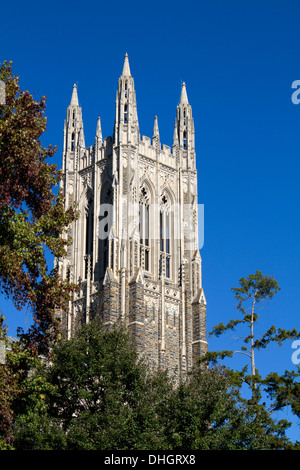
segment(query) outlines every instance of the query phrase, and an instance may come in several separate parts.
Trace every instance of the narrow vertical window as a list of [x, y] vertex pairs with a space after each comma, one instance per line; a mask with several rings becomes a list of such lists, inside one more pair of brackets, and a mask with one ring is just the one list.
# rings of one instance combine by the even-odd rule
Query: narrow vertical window
[[103, 259], [102, 269], [102, 273], [105, 273], [106, 269], [108, 265], [108, 238], [105, 238], [103, 241], [103, 256], [102, 261]]
[[143, 244], [144, 236], [144, 204], [140, 203], [139, 206], [139, 229], [140, 239], [140, 243]]
[[[98, 219], [99, 223], [99, 228], [101, 227], [98, 234], [98, 250], [97, 271], [99, 278], [103, 278], [106, 272], [108, 266], [113, 264], [115, 260], [112, 258], [114, 250], [109, 251], [111, 247], [110, 246], [109, 235], [111, 227], [111, 211], [113, 203], [113, 191], [111, 186], [104, 182], [101, 190], [100, 199], [100, 206], [103, 206]], [[109, 252], [112, 255], [109, 259]]]
[[90, 201], [86, 215], [85, 226], [86, 224], [85, 236], [86, 240], [85, 241], [85, 270], [84, 275], [86, 280], [88, 276], [88, 259], [90, 259], [90, 264], [92, 267], [93, 259], [93, 210], [92, 201]]
[[88, 212], [86, 215], [85, 224], [86, 228], [85, 233], [86, 238], [85, 242], [85, 261], [84, 274], [84, 278], [87, 279], [88, 275], [88, 254], [89, 240], [90, 232], [89, 221]]
[[160, 213], [160, 270], [161, 274], [164, 274], [166, 278], [171, 278], [171, 216], [168, 205], [168, 201], [165, 195], [162, 198], [162, 203]]
[[144, 216], [145, 220], [145, 245], [148, 246], [149, 246], [149, 206], [147, 205], [148, 206], [144, 206], [145, 214]]
[[170, 216], [169, 212], [166, 212], [165, 216], [166, 220], [166, 250], [165, 248], [166, 253], [170, 253], [170, 247], [169, 230], [169, 222]]
[[164, 251], [164, 235], [163, 218], [163, 213], [161, 210], [160, 215], [160, 247], [161, 251]]
[[[104, 231], [106, 235], [103, 241], [103, 258], [102, 271], [104, 274], [108, 265], [108, 222], [107, 222], [104, 227]], [[108, 216], [108, 211], [104, 211], [104, 218], [107, 218]]]
[[187, 148], [187, 142], [186, 135], [186, 131], [184, 131], [183, 134], [183, 149], [186, 150]]
[[124, 123], [127, 124], [128, 120], [128, 111], [127, 104], [125, 104], [124, 107]]
[[140, 264], [146, 271], [150, 271], [150, 242], [149, 233], [150, 229], [149, 212], [149, 201], [147, 192], [144, 186], [141, 190], [139, 208], [139, 223], [140, 245]]
[[166, 277], [169, 278], [170, 278], [170, 257], [168, 256], [166, 256]]
[[145, 270], [148, 271], [149, 271], [149, 249], [145, 249]]
[[111, 248], [110, 246], [111, 250], [111, 264], [110, 266], [113, 270], [114, 264], [114, 241], [112, 238], [111, 243]]
[[86, 255], [89, 254], [89, 246], [90, 230], [89, 219], [89, 215], [87, 212], [86, 219], [86, 242], [85, 253]]
[[71, 151], [74, 151], [75, 147], [75, 136], [74, 131], [71, 136]]

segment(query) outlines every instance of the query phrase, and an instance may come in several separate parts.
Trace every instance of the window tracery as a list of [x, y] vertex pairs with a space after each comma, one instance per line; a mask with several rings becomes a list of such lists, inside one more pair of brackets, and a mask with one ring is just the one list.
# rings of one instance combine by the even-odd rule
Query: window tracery
[[165, 191], [161, 196], [160, 211], [160, 274], [164, 274], [166, 278], [171, 278], [171, 222], [170, 203], [170, 199]]
[[150, 226], [150, 219], [149, 215], [150, 211], [149, 209], [150, 203], [149, 196], [149, 192], [144, 184], [140, 189], [139, 206], [139, 222], [140, 244], [140, 264], [146, 271], [150, 271], [150, 240], [149, 236]]

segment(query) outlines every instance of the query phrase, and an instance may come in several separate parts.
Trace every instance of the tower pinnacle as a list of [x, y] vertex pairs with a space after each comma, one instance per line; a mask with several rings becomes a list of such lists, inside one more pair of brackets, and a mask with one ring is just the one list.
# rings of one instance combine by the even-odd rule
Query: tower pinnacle
[[102, 137], [101, 122], [100, 117], [98, 117], [97, 121], [96, 134], [96, 138], [100, 139], [100, 141], [102, 141]]
[[79, 106], [77, 90], [77, 86], [75, 83], [73, 86], [73, 90], [71, 99], [70, 106]]
[[188, 104], [188, 98], [187, 96], [186, 85], [184, 81], [182, 84], [181, 96], [180, 101], [181, 104]]
[[159, 135], [158, 120], [156, 115], [154, 118], [153, 138], [158, 138], [159, 140]]
[[128, 55], [126, 52], [124, 60], [123, 70], [118, 82], [118, 87], [116, 99], [116, 109], [114, 131], [114, 142], [121, 143], [137, 142], [139, 138], [139, 129], [137, 111], [136, 97], [134, 85], [134, 80], [131, 74], [129, 64]]
[[124, 62], [122, 74], [124, 76], [129, 76], [127, 77], [131, 76], [129, 63], [128, 54], [126, 53], [124, 58]]

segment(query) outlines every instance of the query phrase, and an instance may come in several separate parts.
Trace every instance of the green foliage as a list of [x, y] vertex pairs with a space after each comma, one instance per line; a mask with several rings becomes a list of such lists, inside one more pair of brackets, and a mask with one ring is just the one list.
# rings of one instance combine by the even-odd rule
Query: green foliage
[[298, 330], [294, 328], [295, 329], [289, 330], [285, 330], [280, 328], [276, 329], [276, 328], [273, 324], [261, 338], [256, 340], [254, 343], [256, 349], [263, 349], [267, 347], [271, 342], [273, 342], [280, 346], [282, 345], [283, 341], [287, 340], [293, 340], [299, 338], [300, 334]]
[[[0, 364], [0, 450], [7, 450], [12, 449], [11, 443], [13, 438], [11, 428], [12, 428], [13, 416], [12, 407], [11, 407], [13, 395], [16, 392], [17, 386], [16, 382], [9, 369], [5, 364]], [[7, 347], [8, 344], [7, 339], [7, 328], [4, 317], [2, 314], [0, 317], [0, 336], [1, 346]]]
[[234, 296], [238, 301], [239, 299], [238, 309], [241, 309], [242, 304], [248, 299], [254, 298], [257, 303], [267, 299], [271, 299], [280, 289], [276, 280], [271, 276], [267, 275], [263, 276], [261, 271], [256, 271], [256, 274], [251, 274], [246, 278], [241, 278], [239, 282], [240, 287], [234, 288], [236, 287], [231, 288], [235, 295]]
[[53, 189], [61, 181], [61, 174], [54, 164], [48, 164], [46, 160], [54, 155], [56, 149], [50, 146], [46, 148], [42, 147], [40, 139], [46, 128], [46, 120], [45, 116], [46, 98], [42, 97], [40, 101], [35, 101], [30, 93], [20, 89], [18, 77], [12, 75], [12, 64], [5, 62], [0, 66], [0, 80], [5, 81], [6, 104], [0, 104], [0, 292], [11, 298], [19, 310], [26, 304], [31, 307], [35, 321], [34, 325], [27, 335], [27, 339], [34, 348], [44, 346], [44, 350], [48, 347], [51, 339], [57, 335], [57, 322], [54, 315], [55, 309], [65, 306], [71, 291], [76, 287], [60, 280], [57, 269], [49, 270], [45, 254], [47, 249], [57, 258], [65, 255], [67, 246], [70, 242], [67, 236], [67, 228], [77, 215], [75, 206], [65, 209], [65, 202], [60, 190], [56, 196]]
[[35, 366], [34, 373], [23, 379], [23, 390], [14, 404], [15, 415], [14, 422], [15, 437], [14, 446], [17, 450], [52, 450], [194, 450], [287, 449], [293, 447], [284, 434], [290, 423], [272, 419], [263, 404], [242, 397], [241, 389], [244, 382], [253, 378], [244, 371], [236, 372], [221, 366], [209, 368], [202, 366], [196, 369], [181, 383], [176, 384], [166, 372], [150, 370], [144, 362], [140, 360], [126, 330], [120, 326], [105, 328], [99, 323], [92, 322], [77, 332], [76, 337], [68, 341], [60, 341], [54, 349], [52, 365], [43, 368]]
[[[281, 346], [284, 341], [288, 339], [293, 340], [300, 337], [300, 333], [297, 329], [287, 330], [281, 328], [277, 328], [273, 325], [259, 338], [255, 337], [254, 326], [258, 319], [258, 315], [256, 312], [256, 306], [261, 302], [270, 300], [280, 289], [276, 280], [269, 276], [263, 276], [260, 271], [256, 271], [256, 274], [240, 279], [240, 287], [232, 289], [234, 296], [238, 301], [237, 308], [242, 315], [242, 319], [232, 319], [225, 325], [221, 323], [215, 326], [210, 334], [218, 337], [227, 330], [231, 330], [238, 326], [248, 326], [251, 333], [243, 338], [244, 346], [242, 346], [240, 351], [229, 351], [209, 352], [201, 359], [201, 363], [218, 364], [220, 360], [228, 357], [232, 357], [235, 353], [241, 353], [251, 359], [251, 364], [252, 368], [251, 375], [247, 375], [247, 367], [241, 372], [232, 373], [232, 378], [243, 383], [248, 385], [252, 391], [252, 404], [258, 407], [263, 406], [258, 410], [264, 410], [265, 415], [270, 417], [270, 423], [272, 423], [271, 416], [275, 411], [281, 411], [287, 406], [291, 407], [292, 412], [299, 417], [300, 407], [300, 385], [299, 381], [300, 373], [299, 367], [297, 372], [285, 371], [284, 375], [280, 376], [276, 373], [272, 372], [263, 379], [255, 367], [255, 351], [266, 348], [269, 344], [273, 343]], [[278, 430], [283, 440], [285, 431], [290, 425], [284, 420], [277, 424]], [[269, 400], [268, 406], [264, 403], [260, 405], [264, 393]], [[250, 308], [247, 310], [247, 302], [250, 302]], [[250, 342], [250, 349], [248, 345]], [[293, 447], [296, 448], [298, 444]]]
[[[225, 326], [222, 322], [214, 327], [211, 334], [219, 336], [224, 332], [228, 330], [233, 330], [236, 326], [247, 325], [249, 326], [257, 321], [258, 316], [252, 308], [257, 304], [264, 301], [270, 300], [280, 289], [276, 280], [274, 280], [272, 276], [263, 276], [261, 271], [256, 271], [256, 274], [252, 274], [245, 278], [241, 278], [239, 282], [240, 287], [234, 287], [231, 289], [234, 293], [234, 298], [238, 300], [237, 307], [238, 311], [242, 314], [243, 318], [241, 319], [231, 319]], [[250, 312], [247, 308], [248, 301], [250, 301]], [[251, 338], [251, 334], [247, 339]]]
[[[11, 351], [6, 353], [6, 363], [0, 365], [0, 449], [12, 449], [14, 444], [13, 428], [14, 418], [16, 411], [26, 404], [28, 410], [35, 399], [31, 394], [28, 385], [31, 380], [29, 376], [29, 371], [36, 367], [39, 362], [36, 358], [32, 356], [31, 352], [21, 347], [20, 343], [16, 342], [11, 345]], [[28, 403], [24, 398], [24, 394], [28, 397]], [[4, 340], [8, 345], [6, 334]]]
[[4, 365], [0, 363], [0, 450], [7, 450], [12, 449], [13, 435], [12, 436], [13, 413], [12, 408], [13, 394], [16, 393], [17, 388], [17, 384], [15, 379], [11, 375], [9, 369]]
[[[249, 275], [247, 278], [241, 278], [239, 282], [240, 287], [232, 288], [234, 296], [238, 301], [237, 308], [244, 318], [240, 319], [231, 319], [225, 326], [222, 321], [220, 324], [214, 326], [210, 335], [214, 335], [218, 337], [226, 331], [235, 329], [238, 326], [248, 326], [251, 333], [243, 338], [244, 345], [240, 351], [235, 352], [241, 352], [252, 359], [252, 364], [254, 365], [254, 351], [265, 348], [272, 342], [280, 346], [287, 339], [295, 339], [300, 337], [300, 332], [295, 329], [290, 330], [278, 329], [273, 325], [263, 334], [261, 338], [255, 338], [254, 333], [254, 326], [258, 319], [258, 315], [256, 312], [256, 306], [261, 302], [270, 300], [280, 289], [276, 280], [271, 276], [263, 276], [261, 271], [256, 271], [256, 274]], [[229, 356], [234, 354], [234, 351], [227, 351], [223, 352], [219, 352], [218, 355]], [[246, 345], [251, 342], [250, 350]], [[255, 371], [253, 366], [252, 374], [255, 375]], [[250, 306], [247, 308], [248, 301], [250, 301]], [[210, 360], [212, 358], [206, 357]]]
[[287, 406], [291, 407], [293, 413], [300, 419], [300, 384], [297, 380], [300, 376], [300, 368], [298, 365], [298, 372], [292, 371], [287, 371], [281, 376], [274, 372], [267, 375], [267, 377], [261, 383], [266, 386], [266, 391], [269, 395], [273, 401], [272, 410], [277, 411], [282, 409]]
[[289, 448], [290, 444], [283, 434], [288, 426], [287, 422], [276, 422], [271, 418], [262, 405], [255, 404], [251, 401], [241, 397], [241, 386], [245, 379], [245, 372], [237, 373], [224, 367], [195, 369], [186, 382], [182, 383], [174, 392], [166, 410], [168, 426], [166, 427], [167, 437], [172, 449], [182, 452], [186, 449], [195, 450], [256, 450]]
[[[52, 385], [53, 389], [50, 393], [45, 392], [48, 413], [44, 414], [39, 411], [35, 419], [29, 419], [30, 431], [34, 436], [32, 422], [38, 430], [37, 421], [42, 426], [47, 426], [47, 417], [50, 424], [46, 434], [53, 431], [55, 438], [62, 429], [64, 436], [57, 448], [66, 448], [71, 450], [112, 449], [159, 449], [162, 443], [161, 426], [157, 409], [160, 405], [160, 393], [167, 392], [171, 387], [163, 374], [152, 375], [144, 364], [139, 361], [134, 347], [131, 343], [125, 330], [121, 328], [105, 329], [98, 323], [91, 323], [78, 332], [75, 338], [69, 341], [61, 341], [53, 351], [53, 364], [46, 372], [46, 382]], [[29, 445], [29, 435], [26, 429], [27, 418], [23, 416], [16, 418], [16, 449]], [[33, 439], [35, 448], [39, 445], [37, 440]], [[46, 443], [40, 442], [42, 450]], [[43, 416], [43, 422], [39, 419]]]

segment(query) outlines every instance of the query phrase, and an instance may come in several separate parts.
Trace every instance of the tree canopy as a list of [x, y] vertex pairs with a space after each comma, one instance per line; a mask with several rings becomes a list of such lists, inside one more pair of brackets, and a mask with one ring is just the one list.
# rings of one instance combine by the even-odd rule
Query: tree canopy
[[[288, 330], [271, 325], [262, 335], [258, 336], [255, 330], [255, 326], [259, 318], [257, 310], [257, 304], [270, 300], [280, 289], [276, 280], [272, 276], [263, 275], [261, 271], [256, 271], [256, 273], [240, 279], [238, 287], [233, 287], [234, 297], [238, 300], [237, 309], [241, 317], [232, 319], [225, 325], [221, 323], [214, 326], [210, 334], [218, 337], [226, 331], [245, 326], [248, 330], [248, 335], [239, 337], [243, 344], [239, 351], [226, 350], [222, 351], [209, 351], [200, 361], [216, 364], [228, 357], [232, 357], [234, 354], [241, 353], [250, 359], [251, 367], [251, 374], [249, 374], [247, 365], [240, 371], [232, 372], [233, 376], [249, 386], [252, 391], [252, 404], [258, 406], [260, 402], [270, 417], [276, 412], [281, 411], [289, 407], [295, 416], [300, 417], [300, 370], [299, 366], [293, 371], [286, 370], [283, 375], [271, 371], [263, 378], [260, 374], [255, 361], [255, 353], [273, 343], [281, 346], [285, 340], [294, 340], [300, 337], [300, 332], [295, 328]], [[286, 430], [289, 425], [286, 420]]]
[[0, 68], [0, 79], [5, 85], [5, 103], [0, 105], [0, 292], [13, 300], [17, 310], [28, 304], [32, 310], [35, 322], [27, 335], [33, 347], [49, 344], [49, 339], [57, 334], [57, 321], [54, 314], [56, 308], [61, 308], [66, 305], [70, 292], [75, 288], [69, 282], [60, 280], [57, 269], [48, 266], [46, 252], [57, 258], [66, 255], [66, 247], [70, 241], [67, 235], [67, 228], [77, 215], [75, 207], [65, 208], [64, 198], [59, 190], [55, 193], [54, 188], [58, 186], [62, 176], [55, 164], [49, 164], [47, 160], [54, 155], [56, 148], [51, 146], [44, 148], [41, 143], [41, 138], [46, 129], [47, 120], [45, 116], [46, 96], [36, 101], [30, 93], [20, 89], [19, 78], [12, 73], [12, 63], [4, 62]]
[[50, 449], [73, 450], [230, 450], [288, 449], [294, 447], [284, 435], [289, 425], [286, 420], [278, 421], [271, 417], [263, 405], [242, 397], [241, 389], [244, 377], [242, 373], [238, 374], [223, 366], [198, 367], [180, 383], [165, 372], [149, 369], [146, 362], [138, 357], [135, 347], [126, 329], [120, 325], [105, 327], [99, 322], [93, 321], [78, 331], [75, 337], [67, 341], [61, 341], [54, 347], [52, 364], [45, 367], [38, 367], [26, 382], [14, 403], [14, 445], [16, 449], [41, 450]]

